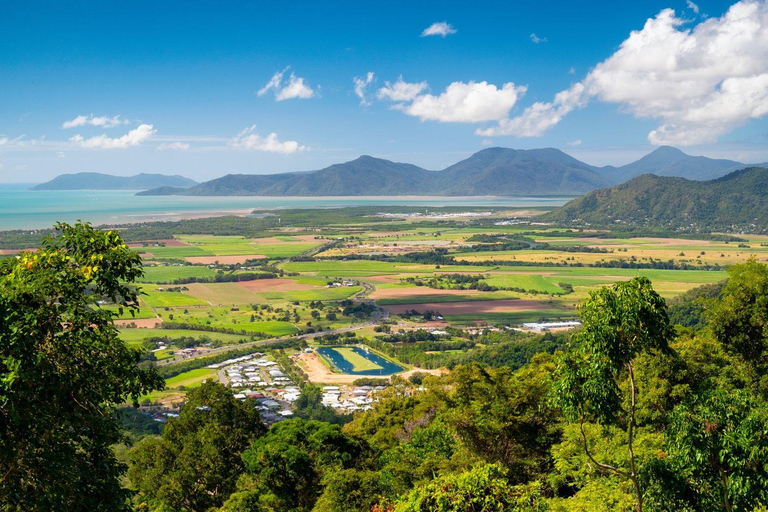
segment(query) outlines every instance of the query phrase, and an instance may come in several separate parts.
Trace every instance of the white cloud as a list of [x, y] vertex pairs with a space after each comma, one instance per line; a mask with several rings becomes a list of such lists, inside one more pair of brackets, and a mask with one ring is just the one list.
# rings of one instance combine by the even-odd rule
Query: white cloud
[[687, 7], [691, 10], [696, 14], [699, 14], [699, 6], [692, 1], [691, 0], [687, 0], [686, 3], [687, 3]]
[[189, 143], [175, 141], [177, 142], [173, 142], [163, 143], [157, 146], [157, 150], [180, 150], [182, 151], [187, 150], [191, 147]]
[[[714, 142], [719, 136], [747, 123], [768, 114], [768, 7], [765, 1], [744, 0], [731, 6], [722, 18], [710, 18], [690, 28], [685, 28], [685, 20], [676, 16], [673, 10], [665, 9], [654, 18], [648, 20], [642, 30], [632, 32], [613, 55], [596, 66], [581, 83], [558, 94], [553, 102], [534, 104], [516, 118], [501, 121], [498, 127], [478, 131], [478, 135], [519, 135], [538, 136], [561, 120], [567, 113], [593, 99], [620, 105], [623, 111], [643, 119], [659, 119], [660, 126], [649, 133], [648, 140], [655, 145], [666, 144], [687, 145]], [[578, 85], [584, 90], [575, 95]]]
[[66, 157], [66, 154], [62, 151], [58, 151], [56, 156], [58, 157], [56, 158], [62, 159]]
[[308, 99], [315, 96], [315, 91], [310, 87], [304, 83], [304, 79], [300, 77], [296, 77], [292, 72], [287, 83], [283, 86], [283, 77], [288, 68], [284, 70], [276, 72], [265, 86], [260, 89], [257, 93], [258, 96], [263, 96], [271, 90], [273, 90], [275, 95], [275, 100], [280, 101], [290, 99]]
[[449, 85], [443, 93], [438, 96], [427, 94], [417, 96], [411, 104], [401, 108], [406, 114], [418, 117], [423, 121], [428, 120], [434, 120], [442, 122], [464, 122], [471, 123], [502, 119], [507, 117], [510, 110], [521, 96], [525, 94], [526, 86], [517, 87], [511, 82], [505, 84], [500, 88], [484, 81], [478, 82], [471, 81], [467, 83], [455, 82]]
[[262, 137], [255, 132], [256, 127], [254, 125], [242, 131], [235, 137], [229, 141], [229, 145], [236, 148], [286, 154], [290, 154], [308, 149], [306, 146], [299, 146], [298, 142], [294, 141], [279, 141], [275, 132], [271, 133], [266, 137]]
[[9, 142], [9, 141], [8, 137], [0, 137], [0, 146], [2, 146]]
[[576, 71], [575, 67], [571, 67], [568, 72], [568, 74], [575, 74], [576, 72]]
[[535, 34], [536, 33], [531, 33], [530, 36], [531, 41], [536, 44], [547, 42], [547, 38], [545, 37], [540, 37]]
[[438, 22], [431, 25], [422, 32], [421, 37], [431, 36], [438, 35], [444, 38], [448, 35], [457, 33], [457, 30], [453, 26], [446, 22]]
[[386, 99], [391, 101], [406, 102], [414, 100], [421, 93], [428, 88], [427, 82], [413, 83], [404, 82], [401, 75], [397, 81], [392, 84], [389, 81], [385, 82], [385, 87], [380, 88], [377, 93], [377, 97], [382, 100]]
[[484, 146], [490, 146], [494, 144], [494, 141], [490, 139], [484, 139], [481, 141], [481, 145]]
[[66, 129], [85, 126], [91, 126], [105, 128], [110, 128], [125, 124], [129, 124], [129, 121], [120, 119], [120, 116], [109, 117], [103, 116], [95, 116], [91, 114], [87, 116], [81, 115], [69, 121], [67, 121], [62, 124], [62, 128]]
[[518, 137], [537, 137], [556, 124], [566, 115], [574, 109], [582, 105], [584, 88], [581, 83], [577, 83], [569, 89], [558, 93], [552, 103], [546, 103], [538, 102], [525, 109], [521, 115], [511, 119], [506, 118], [499, 120], [498, 125], [487, 129], [477, 129], [475, 134], [486, 137], [492, 136], [511, 135]]
[[268, 92], [273, 89], [279, 90], [282, 82], [282, 78], [284, 73], [287, 69], [285, 70], [276, 72], [264, 87], [261, 88], [257, 93], [258, 96], [262, 96]]
[[566, 144], [570, 147], [576, 147], [582, 144], [582, 140], [578, 139], [579, 140], [567, 141]]
[[135, 129], [128, 132], [127, 134], [117, 138], [110, 138], [105, 135], [96, 136], [86, 139], [79, 134], [69, 139], [70, 142], [78, 145], [84, 148], [95, 149], [124, 149], [137, 146], [151, 137], [156, 133], [151, 124], [141, 124]]
[[354, 92], [356, 96], [360, 98], [360, 106], [367, 106], [372, 103], [367, 99], [366, 94], [366, 90], [368, 85], [372, 83], [375, 77], [374, 72], [368, 72], [365, 77], [353, 77], [354, 87]]

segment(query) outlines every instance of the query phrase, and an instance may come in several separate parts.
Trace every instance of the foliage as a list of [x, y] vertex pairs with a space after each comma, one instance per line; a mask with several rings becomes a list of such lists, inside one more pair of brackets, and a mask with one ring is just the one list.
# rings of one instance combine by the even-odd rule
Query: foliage
[[[636, 424], [636, 389], [634, 373], [635, 358], [644, 353], [669, 351], [668, 343], [674, 334], [669, 322], [664, 301], [652, 288], [648, 278], [633, 278], [632, 280], [593, 292], [581, 307], [582, 330], [572, 337], [572, 347], [561, 359], [556, 373], [555, 401], [569, 421], [578, 421], [583, 439], [584, 452], [593, 464], [603, 470], [631, 480], [634, 485], [638, 511], [642, 510], [642, 497], [633, 447]], [[598, 462], [590, 452], [587, 437], [583, 427], [584, 422], [593, 420], [600, 424], [615, 425], [622, 403], [618, 381], [621, 376], [628, 380], [629, 405], [626, 419], [629, 468], [625, 469], [609, 464]]]
[[37, 252], [24, 252], [17, 257], [0, 261], [0, 508], [14, 510], [123, 509], [126, 495], [118, 479], [125, 469], [108, 446], [121, 440], [115, 409], [127, 400], [137, 401], [142, 394], [162, 387], [162, 379], [152, 370], [138, 367], [141, 351], [129, 348], [121, 341], [113, 322], [117, 312], [99, 307], [98, 300], [119, 304], [119, 313], [137, 310], [137, 295], [131, 284], [142, 273], [140, 257], [128, 248], [117, 233], [97, 231], [87, 224], [56, 224], [56, 236], [47, 237]]
[[362, 455], [364, 448], [359, 442], [345, 435], [339, 427], [322, 422], [295, 419], [281, 422], [272, 427], [266, 435], [256, 440], [242, 456], [248, 475], [239, 484], [241, 495], [267, 495], [279, 510], [310, 509], [315, 503], [322, 490], [322, 481], [325, 476], [338, 471], [353, 468]]
[[241, 456], [251, 443], [266, 431], [254, 405], [251, 401], [242, 402], [234, 398], [231, 392], [219, 383], [206, 381], [198, 388], [188, 393], [186, 402], [179, 417], [169, 421], [160, 438], [146, 438], [137, 445], [130, 454], [132, 461], [129, 477], [139, 492], [135, 499], [137, 505], [147, 503], [152, 505], [169, 507], [175, 510], [204, 511], [216, 506], [221, 506], [234, 490], [237, 477], [244, 471], [244, 465]]
[[698, 329], [706, 325], [706, 318], [705, 313], [708, 302], [719, 297], [725, 285], [725, 281], [720, 283], [708, 284], [697, 287], [682, 294], [672, 299], [667, 302], [669, 316], [671, 323]]
[[404, 500], [395, 507], [395, 512], [489, 512], [501, 510], [519, 510], [540, 511], [547, 510], [535, 483], [530, 486], [513, 486], [509, 484], [506, 471], [499, 464], [484, 464], [462, 474], [443, 476], [424, 486], [416, 489]]
[[729, 352], [737, 354], [756, 369], [764, 368], [768, 362], [768, 266], [759, 263], [754, 259], [750, 259], [747, 263], [729, 268], [729, 279], [722, 292], [722, 296], [708, 312], [707, 318], [715, 337]]

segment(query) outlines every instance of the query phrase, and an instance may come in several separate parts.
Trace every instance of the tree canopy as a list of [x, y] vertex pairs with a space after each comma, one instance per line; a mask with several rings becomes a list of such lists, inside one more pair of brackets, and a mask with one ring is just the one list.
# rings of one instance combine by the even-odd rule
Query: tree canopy
[[[112, 319], [125, 308], [131, 310], [137, 308], [137, 292], [130, 284], [142, 274], [140, 257], [127, 246], [116, 232], [94, 230], [89, 224], [56, 224], [56, 234], [46, 238], [38, 250], [0, 261], [0, 508], [7, 510], [117, 510], [125, 508], [126, 491], [121, 487], [119, 478], [126, 468], [118, 462], [109, 446], [122, 438], [114, 414], [115, 407], [128, 399], [136, 401], [141, 394], [163, 387], [163, 382], [152, 369], [139, 368], [140, 352], [129, 348], [120, 340]], [[115, 304], [115, 308], [101, 307], [105, 304]]]

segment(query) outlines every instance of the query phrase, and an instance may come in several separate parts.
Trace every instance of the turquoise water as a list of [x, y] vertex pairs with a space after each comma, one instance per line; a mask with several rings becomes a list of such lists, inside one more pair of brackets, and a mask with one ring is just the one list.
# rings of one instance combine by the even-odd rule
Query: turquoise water
[[522, 208], [538, 206], [560, 206], [572, 198], [552, 197], [540, 198], [502, 197], [413, 197], [409, 196], [379, 197], [195, 197], [173, 196], [136, 196], [134, 191], [28, 191], [30, 185], [0, 184], [0, 230], [46, 228], [57, 221], [72, 222], [78, 219], [96, 224], [120, 224], [147, 221], [174, 220], [199, 216], [209, 216], [246, 213], [253, 209], [314, 208], [351, 206], [477, 206]]
[[352, 351], [365, 358], [382, 367], [380, 370], [352, 371], [353, 365], [348, 361], [338, 352], [331, 347], [319, 347], [316, 351], [323, 356], [331, 360], [332, 362], [342, 373], [355, 375], [374, 376], [387, 376], [401, 371], [405, 368], [389, 361], [374, 353], [366, 351], [358, 347], [352, 347]]

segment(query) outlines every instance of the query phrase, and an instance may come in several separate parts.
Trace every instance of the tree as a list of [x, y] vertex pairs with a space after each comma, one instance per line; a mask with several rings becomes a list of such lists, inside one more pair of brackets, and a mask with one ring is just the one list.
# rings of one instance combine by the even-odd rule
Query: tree
[[740, 357], [760, 374], [765, 374], [764, 370], [768, 362], [768, 266], [757, 262], [754, 258], [750, 258], [746, 263], [729, 268], [729, 279], [722, 292], [720, 300], [713, 303], [707, 313], [707, 318], [715, 337], [727, 351]]
[[[114, 413], [117, 405], [163, 387], [163, 380], [152, 370], [138, 367], [141, 351], [126, 347], [112, 321], [126, 309], [133, 311], [138, 307], [136, 289], [130, 285], [142, 273], [140, 256], [127, 247], [116, 231], [97, 231], [88, 224], [78, 223], [73, 226], [60, 223], [54, 227], [55, 235], [45, 238], [37, 252], [26, 252], [0, 262], [0, 508], [17, 510], [123, 510], [127, 492], [120, 487], [119, 478], [126, 468], [116, 460], [110, 446], [122, 439]], [[116, 304], [116, 308], [101, 308], [104, 303]]]
[[717, 389], [698, 396], [676, 407], [670, 418], [668, 450], [664, 458], [664, 467], [653, 467], [649, 474], [654, 486], [650, 495], [660, 503], [668, 503], [674, 496], [680, 509], [683, 502], [692, 510], [712, 510], [721, 506], [726, 510], [756, 510], [768, 501], [768, 438], [765, 433], [768, 422], [768, 410], [760, 400], [741, 389]]
[[[653, 289], [648, 278], [637, 277], [627, 282], [619, 283], [610, 288], [606, 287], [591, 293], [581, 306], [582, 330], [572, 337], [570, 350], [563, 355], [555, 373], [555, 402], [569, 421], [578, 422], [585, 453], [592, 463], [603, 471], [631, 480], [634, 490], [637, 510], [642, 511], [642, 495], [633, 445], [635, 436], [637, 392], [634, 373], [635, 358], [642, 353], [669, 350], [668, 342], [673, 336], [664, 301]], [[627, 446], [629, 468], [625, 469], [595, 460], [590, 451], [584, 424], [587, 420], [606, 425], [616, 425], [623, 401], [618, 382], [621, 377], [627, 380], [628, 408], [626, 412]]]
[[179, 418], [169, 420], [161, 438], [145, 438], [132, 450], [129, 477], [140, 493], [136, 501], [163, 505], [178, 510], [205, 511], [223, 504], [235, 489], [237, 478], [245, 470], [241, 456], [251, 443], [266, 431], [253, 401], [242, 402], [234, 398], [230, 390], [219, 383], [210, 380], [204, 382], [199, 388], [188, 393], [186, 401]]
[[[363, 454], [362, 445], [344, 434], [338, 426], [316, 421], [306, 421], [302, 419], [292, 419], [275, 424], [267, 434], [254, 442], [251, 448], [242, 455], [248, 473], [239, 483], [239, 491], [231, 501], [268, 503], [279, 510], [312, 509], [322, 490], [322, 480], [329, 473], [353, 467]], [[229, 509], [235, 509], [229, 504]]]
[[415, 489], [394, 508], [395, 512], [493, 512], [503, 510], [524, 510], [533, 511], [546, 510], [546, 506], [541, 498], [540, 486], [536, 481], [529, 486], [513, 486], [508, 483], [507, 472], [500, 464], [484, 464], [460, 474], [442, 476], [423, 486]]

